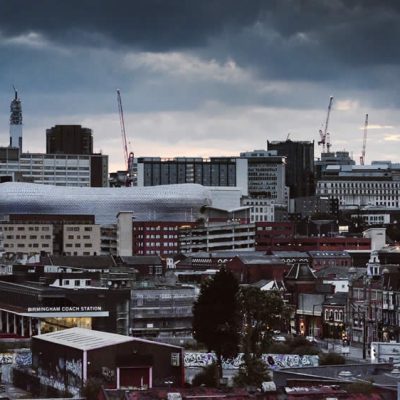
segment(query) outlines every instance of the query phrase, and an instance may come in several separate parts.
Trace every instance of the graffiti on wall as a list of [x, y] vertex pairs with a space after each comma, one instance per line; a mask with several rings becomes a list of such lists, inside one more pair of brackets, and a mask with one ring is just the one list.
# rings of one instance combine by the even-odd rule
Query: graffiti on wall
[[82, 378], [82, 362], [79, 358], [78, 360], [73, 359], [71, 360], [66, 360], [66, 362], [65, 369], [73, 375], [78, 376], [76, 377]]
[[[315, 355], [303, 355], [281, 354], [263, 354], [262, 359], [268, 367], [273, 369], [302, 367], [311, 366], [319, 366], [319, 357]], [[197, 367], [206, 367], [216, 361], [216, 357], [214, 353], [190, 352], [185, 352], [184, 357], [184, 364], [186, 368]], [[224, 369], [230, 369], [232, 370], [239, 369], [243, 362], [244, 353], [239, 353], [237, 357], [224, 360], [222, 365]]]
[[0, 364], [10, 364], [14, 363], [14, 353], [0, 353]]
[[20, 350], [15, 353], [14, 363], [18, 365], [19, 366], [28, 366], [32, 365], [32, 354], [30, 350]]
[[28, 366], [32, 364], [32, 354], [30, 350], [28, 349], [26, 350], [21, 349], [17, 350], [13, 351], [15, 352], [0, 353], [0, 365], [9, 364], [16, 364], [22, 366]]
[[[44, 375], [40, 376], [40, 381], [41, 385], [48, 386], [53, 388], [61, 392], [65, 392], [66, 387], [64, 383], [60, 380], [52, 376], [42, 376]], [[79, 395], [79, 388], [77, 387], [72, 386], [68, 385], [67, 387], [67, 391], [71, 394], [75, 396]]]

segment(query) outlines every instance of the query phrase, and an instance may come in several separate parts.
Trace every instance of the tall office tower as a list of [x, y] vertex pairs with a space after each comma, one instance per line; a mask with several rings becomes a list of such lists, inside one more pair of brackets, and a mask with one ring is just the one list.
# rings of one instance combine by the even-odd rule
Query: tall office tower
[[88, 155], [93, 154], [93, 141], [92, 130], [88, 128], [84, 128], [80, 125], [58, 125], [46, 130], [46, 154], [65, 154]]
[[268, 142], [268, 150], [277, 150], [279, 156], [286, 156], [286, 184], [290, 189], [290, 198], [311, 196], [315, 193], [314, 170], [314, 142], [304, 141], [292, 141], [289, 139], [285, 141], [276, 141]]
[[10, 108], [10, 147], [18, 148], [21, 154], [22, 150], [22, 111], [21, 102], [18, 97], [18, 93], [14, 87], [15, 98], [11, 101]]
[[277, 203], [284, 203], [285, 199], [285, 166], [286, 162], [285, 157], [279, 156], [276, 151], [255, 150], [251, 152], [244, 152], [240, 153], [240, 159], [247, 159], [248, 185], [248, 192], [249, 196], [273, 200]]

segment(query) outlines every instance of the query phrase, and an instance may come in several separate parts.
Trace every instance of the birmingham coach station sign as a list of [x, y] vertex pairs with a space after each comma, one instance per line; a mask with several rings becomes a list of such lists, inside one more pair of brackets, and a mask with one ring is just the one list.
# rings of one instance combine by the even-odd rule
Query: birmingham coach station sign
[[103, 311], [102, 306], [35, 306], [33, 307], [27, 307], [27, 311], [28, 313], [32, 313], [65, 312], [96, 312]]

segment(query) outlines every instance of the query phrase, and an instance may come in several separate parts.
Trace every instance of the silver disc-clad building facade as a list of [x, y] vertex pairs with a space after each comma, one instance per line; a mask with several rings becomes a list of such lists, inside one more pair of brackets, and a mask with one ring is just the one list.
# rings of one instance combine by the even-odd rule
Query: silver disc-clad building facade
[[26, 183], [9, 182], [0, 184], [0, 219], [10, 214], [83, 214], [94, 215], [97, 224], [108, 224], [115, 223], [116, 215], [121, 211], [132, 211], [136, 220], [183, 221], [195, 221], [199, 216], [201, 206], [211, 205], [211, 195], [208, 189], [200, 185], [194, 184], [170, 185], [151, 187], [96, 188], [86, 187], [67, 187]]

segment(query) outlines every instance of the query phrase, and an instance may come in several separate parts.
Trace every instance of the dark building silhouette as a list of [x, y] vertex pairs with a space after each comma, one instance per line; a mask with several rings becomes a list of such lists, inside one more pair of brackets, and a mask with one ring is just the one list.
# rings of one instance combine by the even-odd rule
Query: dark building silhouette
[[93, 143], [92, 130], [88, 128], [84, 128], [80, 125], [58, 125], [46, 130], [46, 154], [72, 154], [81, 155], [86, 154], [88, 155], [93, 154]]
[[268, 146], [268, 150], [276, 150], [279, 156], [286, 156], [286, 184], [290, 189], [290, 198], [305, 197], [314, 195], [315, 191], [314, 172], [314, 142], [304, 141], [292, 141], [289, 139], [285, 141], [277, 141], [267, 142]]
[[108, 186], [108, 156], [93, 153], [93, 138], [91, 129], [82, 127], [81, 125], [56, 125], [53, 127], [46, 130], [46, 154], [60, 154], [69, 156], [80, 155], [78, 156], [86, 155], [90, 156], [90, 187], [104, 187]]

